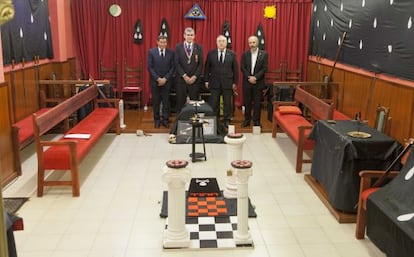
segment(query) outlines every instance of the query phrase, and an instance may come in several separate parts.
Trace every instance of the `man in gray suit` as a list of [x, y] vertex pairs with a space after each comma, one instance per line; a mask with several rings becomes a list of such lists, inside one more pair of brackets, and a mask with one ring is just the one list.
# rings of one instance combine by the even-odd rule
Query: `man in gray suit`
[[220, 103], [220, 96], [223, 96], [223, 116], [224, 126], [227, 128], [230, 122], [232, 116], [233, 102], [233, 96], [238, 80], [238, 68], [237, 57], [235, 53], [227, 48], [227, 40], [225, 36], [219, 35], [216, 40], [217, 44], [217, 49], [211, 50], [207, 55], [205, 67], [205, 84], [206, 88], [210, 89], [211, 94], [210, 99], [210, 104], [219, 121], [220, 109], [219, 110]]
[[250, 49], [242, 54], [241, 61], [241, 69], [243, 76], [243, 93], [245, 110], [244, 117], [244, 122], [242, 123], [242, 127], [246, 127], [250, 125], [251, 120], [252, 106], [253, 101], [253, 120], [254, 126], [261, 126], [260, 122], [261, 110], [261, 104], [262, 92], [264, 88], [265, 84], [265, 74], [267, 70], [268, 64], [268, 54], [264, 51], [258, 48], [258, 38], [255, 36], [250, 36], [248, 39], [248, 43]]

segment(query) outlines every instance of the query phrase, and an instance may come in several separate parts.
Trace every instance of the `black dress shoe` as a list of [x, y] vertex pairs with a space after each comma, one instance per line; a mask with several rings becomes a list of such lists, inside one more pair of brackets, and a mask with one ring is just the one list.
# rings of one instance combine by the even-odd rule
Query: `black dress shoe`
[[158, 121], [154, 121], [154, 126], [155, 128], [159, 128], [160, 126], [160, 121], [156, 120]]
[[166, 122], [165, 120], [161, 122], [161, 125], [166, 128], [169, 128], [169, 124], [167, 120]]
[[260, 121], [254, 121], [254, 126], [260, 126], [261, 127]]
[[243, 121], [242, 125], [240, 126], [244, 128], [245, 127], [251, 126], [250, 125], [250, 121], [246, 120], [244, 121]]

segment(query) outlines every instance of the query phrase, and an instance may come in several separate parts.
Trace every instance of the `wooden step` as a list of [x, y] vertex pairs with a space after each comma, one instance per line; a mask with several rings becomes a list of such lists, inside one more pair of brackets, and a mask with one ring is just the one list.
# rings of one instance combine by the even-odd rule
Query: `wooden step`
[[305, 181], [310, 185], [312, 189], [324, 204], [339, 223], [356, 223], [356, 214], [354, 213], [347, 213], [340, 211], [336, 209], [329, 203], [328, 196], [326, 192], [320, 183], [313, 178], [311, 174], [305, 174], [304, 177]]

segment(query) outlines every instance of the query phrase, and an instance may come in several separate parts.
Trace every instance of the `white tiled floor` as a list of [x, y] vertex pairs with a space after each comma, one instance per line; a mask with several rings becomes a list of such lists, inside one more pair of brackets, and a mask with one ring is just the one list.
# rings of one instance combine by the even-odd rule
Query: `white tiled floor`
[[[160, 180], [165, 162], [171, 159], [189, 159], [190, 145], [176, 145], [168, 144], [168, 134], [155, 134], [145, 137], [138, 137], [133, 134], [106, 135], [81, 164], [81, 197], [73, 198], [69, 188], [50, 188], [45, 190], [45, 195], [41, 198], [36, 198], [36, 158], [33, 145], [23, 150], [23, 176], [4, 190], [3, 197], [31, 197], [20, 210], [19, 215], [24, 218], [25, 230], [15, 232], [18, 253], [19, 257], [132, 257], [143, 256], [147, 257], [172, 256], [213, 256], [267, 257], [381, 257], [385, 256], [368, 239], [357, 241], [354, 236], [355, 224], [338, 224], [304, 180], [303, 174], [295, 174], [294, 165], [296, 148], [289, 139], [282, 135], [273, 140], [270, 134], [253, 135], [246, 134], [247, 139], [243, 149], [243, 158], [253, 162], [253, 175], [249, 181], [249, 194], [259, 217], [249, 220], [249, 225], [255, 245], [254, 249], [188, 251], [163, 251], [162, 246], [162, 236], [165, 220], [159, 217], [162, 195], [162, 191], [167, 189], [165, 183]], [[188, 164], [193, 177], [217, 177], [220, 187], [224, 188], [225, 171], [228, 166], [226, 144], [207, 144], [207, 161]], [[304, 165], [305, 173], [309, 172], [310, 166]]]

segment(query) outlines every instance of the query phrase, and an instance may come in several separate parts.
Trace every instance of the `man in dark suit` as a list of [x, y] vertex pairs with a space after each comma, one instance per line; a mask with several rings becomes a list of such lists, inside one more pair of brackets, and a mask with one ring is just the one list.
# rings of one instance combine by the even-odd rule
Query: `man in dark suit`
[[244, 116], [244, 120], [241, 127], [246, 127], [250, 125], [251, 120], [252, 106], [253, 101], [253, 122], [254, 126], [261, 126], [260, 120], [261, 112], [261, 104], [262, 92], [264, 88], [265, 82], [265, 74], [267, 70], [268, 64], [268, 55], [265, 51], [258, 49], [258, 38], [255, 36], [251, 36], [248, 38], [248, 42], [250, 50], [243, 53], [241, 59], [241, 69], [243, 76], [243, 92], [245, 111]]
[[226, 49], [227, 45], [227, 39], [223, 35], [217, 36], [217, 49], [211, 50], [207, 55], [205, 67], [205, 86], [210, 89], [211, 94], [210, 99], [210, 104], [219, 119], [220, 111], [219, 107], [220, 105], [220, 96], [223, 95], [223, 114], [224, 126], [228, 127], [232, 116], [233, 102], [233, 96], [238, 80], [238, 66], [236, 54], [233, 51]]
[[194, 43], [195, 34], [194, 29], [187, 27], [184, 32], [184, 37], [185, 41], [183, 43], [177, 44], [175, 51], [175, 55], [176, 81], [176, 97], [177, 115], [181, 110], [184, 105], [185, 105], [186, 101], [187, 93], [191, 101], [192, 100], [199, 100], [200, 82], [200, 77], [202, 72], [203, 58], [203, 51], [202, 47], [198, 44]]
[[[167, 48], [167, 39], [164, 35], [157, 36], [157, 47], [150, 49], [148, 53], [147, 68], [150, 74], [150, 78], [152, 98], [154, 121], [154, 127], [159, 129], [160, 124], [168, 129], [169, 125], [170, 105], [169, 98], [171, 87], [171, 81], [175, 70], [174, 67], [174, 53]], [[160, 105], [162, 102], [162, 117], [160, 114]]]

